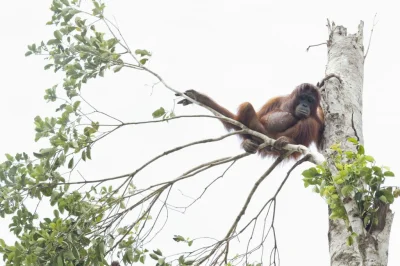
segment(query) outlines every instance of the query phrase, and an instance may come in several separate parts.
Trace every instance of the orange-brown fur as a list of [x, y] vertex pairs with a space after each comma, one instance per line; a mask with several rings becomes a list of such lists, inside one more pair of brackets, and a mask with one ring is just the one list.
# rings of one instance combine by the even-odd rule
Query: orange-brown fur
[[[265, 128], [267, 122], [262, 119], [268, 114], [278, 111], [286, 111], [293, 114], [296, 104], [296, 100], [302, 91], [311, 91], [315, 96], [317, 101], [315, 103], [314, 108], [311, 109], [311, 113], [308, 118], [300, 120], [292, 127], [283, 132], [280, 132], [275, 134], [267, 132], [265, 134], [273, 139], [277, 139], [282, 136], [290, 137], [293, 141], [292, 144], [300, 144], [308, 147], [313, 141], [319, 146], [324, 124], [324, 115], [320, 103], [320, 95], [316, 87], [311, 84], [302, 84], [296, 87], [292, 93], [286, 96], [275, 97], [271, 99], [257, 112], [257, 116]], [[263, 150], [259, 151], [262, 156], [273, 155], [279, 155], [275, 152], [271, 152], [264, 148]], [[299, 157], [300, 153], [295, 153], [291, 156], [295, 158]]]
[[[282, 137], [292, 144], [300, 144], [308, 147], [313, 141], [318, 145], [322, 134], [324, 123], [324, 117], [322, 109], [320, 106], [320, 94], [317, 87], [311, 84], [305, 83], [296, 87], [291, 94], [270, 99], [257, 113], [251, 104], [247, 102], [241, 104], [238, 109], [237, 115], [235, 115], [217, 103], [207, 96], [192, 90], [188, 95], [193, 95], [196, 100], [220, 113], [225, 116], [240, 122], [251, 129], [264, 134], [274, 139], [278, 139]], [[310, 112], [307, 117], [299, 118], [295, 115], [295, 110], [300, 102], [300, 95], [312, 95], [315, 100], [313, 103], [309, 103], [310, 107]], [[265, 156], [278, 156], [279, 152], [274, 151], [269, 146], [259, 151], [260, 155]], [[227, 129], [239, 130], [238, 127], [226, 122], [222, 122]], [[250, 135], [240, 135], [244, 140], [249, 139], [258, 140]], [[300, 153], [293, 153], [290, 157], [295, 158], [299, 157]], [[186, 102], [184, 100], [179, 103]]]

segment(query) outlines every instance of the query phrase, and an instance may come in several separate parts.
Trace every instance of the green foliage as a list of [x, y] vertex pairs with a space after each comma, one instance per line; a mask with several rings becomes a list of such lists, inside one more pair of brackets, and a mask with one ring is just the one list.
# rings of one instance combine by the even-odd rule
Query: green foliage
[[356, 233], [352, 232], [346, 239], [346, 243], [348, 246], [352, 246], [354, 242], [358, 235]]
[[173, 111], [169, 112], [168, 112], [162, 107], [158, 108], [160, 109], [155, 110], [152, 114], [153, 118], [155, 119], [157, 118], [168, 119], [175, 117], [175, 115]]
[[152, 114], [153, 118], [157, 118], [161, 117], [166, 114], [166, 112], [164, 108], [162, 107], [160, 107], [160, 108], [153, 112]]
[[152, 114], [152, 115], [154, 119], [158, 118], [167, 119], [175, 117], [175, 115], [173, 111], [169, 112], [168, 112], [162, 107], [158, 108], [160, 109], [155, 110]]
[[137, 49], [135, 52], [136, 55], [140, 56], [140, 60], [139, 61], [141, 65], [145, 65], [147, 61], [148, 61], [152, 54], [146, 50]]
[[[129, 181], [125, 191], [128, 196], [120, 196], [118, 190], [111, 187], [100, 186], [101, 182], [80, 192], [75, 188], [86, 181], [76, 183], [67, 181], [65, 176], [70, 176], [79, 164], [92, 159], [92, 150], [95, 143], [113, 131], [99, 132], [100, 124], [88, 118], [89, 114], [83, 110], [88, 107], [95, 109], [83, 99], [80, 94], [83, 85], [92, 79], [104, 76], [107, 70], [119, 71], [123, 68], [144, 69], [152, 54], [144, 49], [138, 49], [133, 52], [118, 39], [118, 29], [104, 17], [105, 7], [104, 1], [92, 0], [92, 7], [90, 11], [82, 10], [78, 0], [53, 0], [50, 8], [53, 14], [47, 24], [55, 28], [49, 40], [29, 45], [25, 56], [44, 55], [47, 62], [43, 69], [64, 73], [63, 82], [45, 90], [44, 100], [57, 104], [56, 117], [34, 117], [35, 140], [44, 146], [30, 157], [27, 153], [5, 154], [6, 160], [0, 164], [0, 214], [2, 218], [10, 216], [9, 230], [15, 234], [17, 241], [11, 245], [0, 238], [0, 251], [4, 261], [3, 265], [60, 265], [67, 266], [80, 265], [109, 265], [109, 255], [112, 253], [117, 255], [121, 263], [129, 264], [136, 263], [147, 264], [146, 258], [156, 259], [156, 265], [171, 266], [159, 249], [150, 252], [146, 249], [138, 248], [142, 245], [137, 239], [142, 225], [152, 218], [148, 212], [142, 212], [138, 220], [127, 225], [120, 225], [128, 210], [125, 204], [136, 191], [136, 187]], [[40, 202], [45, 199], [53, 211], [53, 217], [40, 217], [36, 210], [25, 207], [25, 201], [28, 197], [30, 201]], [[167, 112], [163, 107], [153, 113], [154, 118], [168, 119], [175, 116], [173, 112]], [[179, 265], [192, 265], [193, 261], [188, 260], [182, 256], [179, 260]], [[107, 26], [108, 33], [98, 31], [95, 26], [100, 23]], [[127, 63], [121, 59], [126, 54], [135, 63]], [[109, 217], [114, 210], [123, 210], [116, 215]], [[190, 247], [194, 240], [185, 239], [186, 242]]]
[[[114, 36], [111, 38], [105, 38], [105, 33], [97, 31], [92, 20], [104, 20], [103, 16], [105, 5], [97, 1], [92, 1], [94, 7], [91, 16], [85, 12], [81, 11], [76, 5], [77, 1], [62, 1], [54, 0], [51, 7], [53, 14], [52, 19], [46, 24], [58, 27], [53, 34], [54, 38], [39, 44], [28, 45], [28, 50], [25, 55], [28, 56], [34, 54], [46, 54], [51, 62], [44, 67], [46, 69], [54, 69], [54, 72], [61, 70], [66, 74], [63, 86], [67, 93], [67, 96], [71, 99], [78, 96], [82, 85], [89, 80], [99, 76], [104, 77], [105, 71], [116, 65], [114, 72], [121, 69], [125, 64], [121, 59], [121, 53], [117, 51], [117, 46], [120, 42]], [[54, 88], [46, 92], [45, 98], [53, 101], [56, 97], [55, 93]], [[78, 16], [78, 14], [83, 14], [83, 16]]]
[[173, 239], [174, 241], [179, 242], [183, 242], [187, 243], [189, 247], [192, 245], [194, 240], [190, 240], [190, 238], [186, 238], [186, 239], [182, 236], [178, 235], [175, 235]]
[[[400, 195], [400, 190], [392, 187], [384, 187], [385, 178], [394, 176], [393, 172], [389, 171], [387, 167], [380, 167], [375, 164], [374, 158], [366, 154], [363, 146], [354, 138], [347, 139], [355, 146], [354, 150], [343, 151], [340, 144], [333, 145], [331, 148], [334, 152], [333, 159], [338, 173], [333, 176], [326, 163], [309, 169], [303, 172], [303, 179], [305, 187], [313, 186], [313, 191], [320, 194], [326, 201], [331, 211], [330, 219], [343, 219], [348, 225], [348, 218], [342, 202], [351, 199], [355, 200], [357, 204], [360, 216], [363, 217], [363, 221], [366, 228], [372, 225], [376, 225], [378, 221], [376, 214], [380, 201], [386, 204], [392, 204], [395, 198]], [[353, 242], [354, 235], [350, 235], [347, 242], [350, 246]]]
[[[111, 232], [105, 218], [114, 208], [125, 209], [124, 201], [112, 187], [93, 186], [82, 193], [76, 190], [69, 191], [71, 184], [67, 182], [64, 176], [70, 174], [80, 162], [92, 159], [92, 146], [105, 135], [99, 132], [100, 124], [92, 120], [83, 125], [82, 120], [88, 121], [87, 116], [81, 109], [81, 101], [77, 100], [83, 85], [91, 79], [104, 76], [106, 71], [111, 68], [117, 73], [122, 67], [139, 68], [147, 62], [152, 54], [145, 50], [136, 50], [139, 59], [137, 65], [125, 63], [121, 58], [122, 54], [129, 53], [111, 31], [107, 34], [96, 30], [96, 23], [106, 23], [104, 16], [105, 6], [102, 1], [92, 0], [93, 7], [90, 13], [80, 9], [78, 0], [53, 0], [50, 8], [53, 13], [51, 20], [47, 24], [55, 28], [50, 40], [28, 45], [28, 50], [25, 55], [45, 55], [48, 62], [43, 69], [66, 73], [62, 84], [55, 85], [45, 90], [44, 99], [50, 102], [63, 101], [56, 110], [57, 117], [35, 117], [34, 122], [36, 135], [34, 140], [43, 142], [45, 146], [31, 156], [26, 153], [6, 154], [6, 160], [0, 164], [0, 217], [11, 216], [10, 230], [18, 238], [14, 245], [10, 245], [0, 238], [0, 249], [5, 265], [100, 265], [109, 265], [109, 261], [105, 259], [108, 253], [115, 250], [121, 258], [122, 262], [129, 263], [140, 262], [144, 264], [148, 251], [136, 249], [137, 234], [140, 223], [152, 218], [146, 213], [132, 228], [122, 226]], [[39, 217], [35, 209], [28, 209], [23, 202], [27, 199], [39, 202], [45, 198], [53, 210], [53, 217]], [[130, 184], [128, 192], [132, 194], [136, 187]], [[165, 118], [168, 114], [164, 111], [159, 117]], [[65, 95], [59, 96], [58, 86]], [[119, 237], [121, 241], [115, 245], [114, 240]], [[157, 250], [153, 253], [162, 256], [161, 251]]]

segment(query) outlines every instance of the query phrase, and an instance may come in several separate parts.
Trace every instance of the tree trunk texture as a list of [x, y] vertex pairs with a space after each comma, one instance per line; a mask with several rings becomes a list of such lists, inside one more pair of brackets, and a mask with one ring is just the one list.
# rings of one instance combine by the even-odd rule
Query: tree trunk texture
[[[340, 78], [331, 78], [325, 82], [321, 89], [322, 101], [326, 121], [324, 135], [321, 149], [334, 176], [337, 171], [332, 158], [331, 160], [329, 146], [338, 143], [342, 143], [342, 149], [354, 149], [354, 146], [347, 142], [348, 137], [356, 137], [362, 145], [363, 143], [362, 120], [362, 109], [364, 62], [363, 29], [363, 22], [361, 21], [356, 34], [347, 34], [347, 29], [342, 26], [337, 26], [328, 22], [329, 38], [327, 45], [328, 49], [328, 61], [326, 69], [326, 75], [334, 74]], [[385, 220], [384, 229], [366, 231], [354, 200], [345, 198], [344, 204], [352, 230], [359, 235], [352, 246], [346, 245], [346, 239], [350, 234], [344, 222], [340, 220], [329, 220], [329, 248], [332, 266], [378, 266], [387, 265], [388, 257], [389, 238], [393, 215], [389, 208], [383, 208], [382, 216]]]

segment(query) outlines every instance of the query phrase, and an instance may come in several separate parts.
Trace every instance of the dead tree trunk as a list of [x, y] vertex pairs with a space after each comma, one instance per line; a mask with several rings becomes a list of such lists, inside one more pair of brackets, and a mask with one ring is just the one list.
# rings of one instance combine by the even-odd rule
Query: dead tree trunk
[[[342, 26], [337, 26], [328, 22], [329, 33], [328, 48], [328, 61], [326, 69], [326, 75], [335, 74], [338, 78], [332, 78], [325, 82], [321, 90], [323, 100], [322, 104], [326, 116], [324, 139], [321, 148], [333, 175], [337, 171], [329, 149], [334, 143], [341, 143], [343, 149], [355, 149], [346, 141], [350, 137], [358, 138], [359, 143], [363, 144], [362, 119], [362, 101], [364, 66], [363, 24], [361, 20], [356, 34], [347, 34], [347, 29]], [[346, 238], [350, 233], [343, 220], [330, 220], [329, 233], [328, 231], [331, 266], [348, 265], [370, 266], [375, 265], [387, 265], [388, 257], [389, 238], [393, 215], [388, 207], [382, 208], [381, 214], [384, 220], [384, 228], [379, 230], [366, 230], [354, 200], [348, 197], [343, 202], [351, 228], [358, 236], [355, 243], [351, 246], [346, 245]]]

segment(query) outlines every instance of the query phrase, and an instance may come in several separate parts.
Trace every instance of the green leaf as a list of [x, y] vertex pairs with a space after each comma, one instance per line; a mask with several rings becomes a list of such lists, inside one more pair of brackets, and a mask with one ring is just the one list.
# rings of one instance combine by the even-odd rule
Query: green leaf
[[76, 149], [79, 149], [79, 145], [77, 141], [73, 141], [72, 143], [71, 141], [71, 146]]
[[114, 67], [113, 72], [114, 70], [114, 73], [118, 72], [125, 66], [123, 65], [116, 65], [118, 66]]
[[357, 148], [358, 154], [363, 155], [365, 154], [365, 150], [363, 145], [358, 145]]
[[56, 148], [52, 147], [54, 148], [49, 148], [41, 149], [40, 151], [41, 155], [45, 156], [46, 157], [52, 156], [56, 151]]
[[67, 105], [66, 104], [65, 109], [68, 113], [72, 113], [73, 111], [73, 107], [71, 105]]
[[342, 187], [341, 191], [342, 195], [346, 197], [349, 196], [350, 196], [351, 192], [353, 191], [353, 187], [351, 185], [347, 185], [343, 187]]
[[339, 185], [345, 182], [344, 178], [340, 176], [337, 176], [333, 178], [334, 183]]
[[394, 202], [394, 196], [392, 192], [392, 189], [390, 188], [386, 188], [388, 189], [381, 190], [381, 191], [385, 197], [388, 203], [391, 204]]
[[79, 101], [75, 101], [77, 102], [74, 102], [73, 106], [73, 110], [76, 111], [78, 108], [81, 102]]
[[335, 163], [335, 167], [339, 170], [343, 170], [343, 164], [339, 163]]
[[165, 263], [165, 258], [160, 258], [158, 261], [158, 265], [164, 265]]
[[101, 257], [103, 257], [105, 253], [105, 247], [104, 242], [100, 242], [99, 245], [99, 249]]
[[373, 157], [371, 156], [366, 155], [365, 158], [366, 161], [370, 162], [374, 162], [375, 161]]
[[75, 37], [74, 38], [80, 42], [83, 43], [85, 43], [85, 40], [81, 35], [77, 34], [73, 36]]
[[158, 261], [159, 259], [160, 258], [156, 255], [152, 253], [150, 255], [151, 258]]
[[68, 164], [68, 168], [71, 169], [73, 168], [74, 164], [74, 158], [71, 158]]
[[63, 35], [59, 30], [55, 30], [57, 31], [54, 31], [54, 36], [55, 36], [57, 40], [61, 40]]
[[346, 154], [347, 158], [351, 159], [354, 158], [355, 155], [356, 154], [351, 151], [345, 151], [345, 156]]
[[57, 45], [61, 43], [60, 40], [56, 39], [50, 39], [47, 43], [47, 45]]
[[394, 195], [391, 193], [384, 196], [386, 197], [389, 204], [392, 204], [394, 201]]
[[148, 60], [148, 58], [144, 58], [140, 60], [140, 64], [145, 65]]
[[7, 153], [8, 154], [5, 154], [6, 157], [8, 161], [14, 161], [14, 157]]
[[178, 242], [185, 241], [184, 237], [183, 237], [179, 235], [175, 235], [173, 239], [174, 241]]
[[302, 175], [307, 178], [312, 178], [318, 176], [319, 176], [319, 174], [316, 168], [313, 167], [307, 170], [303, 171]]
[[387, 172], [384, 172], [384, 176], [390, 177], [394, 177], [395, 176], [393, 172], [389, 171], [385, 171]]
[[57, 258], [57, 266], [64, 266], [63, 260], [61, 255], [58, 255]]
[[358, 144], [358, 140], [355, 138], [352, 137], [348, 138], [348, 141], [353, 143], [354, 144]]
[[25, 56], [28, 56], [33, 54], [33, 52], [31, 51], [27, 51], [25, 54]]
[[74, 254], [73, 252], [69, 250], [69, 251], [64, 252], [63, 255], [64, 253], [64, 258], [70, 260], [76, 259], [75, 258]]
[[39, 153], [37, 153], [33, 152], [33, 154], [36, 158], [40, 159], [45, 157], [45, 156]]
[[348, 246], [352, 246], [354, 242], [354, 240], [352, 236], [351, 235], [347, 237], [346, 242], [346, 243]]
[[139, 55], [143, 57], [144, 56], [151, 56], [151, 53], [146, 50], [137, 49], [135, 52], [135, 54]]
[[160, 107], [160, 108], [153, 112], [152, 114], [153, 118], [158, 118], [163, 116], [166, 112], [164, 108], [162, 107]]
[[388, 202], [387, 198], [383, 195], [379, 197], [380, 200], [385, 203], [389, 203]]
[[383, 177], [382, 169], [380, 167], [374, 166], [373, 165], [372, 170], [375, 172], [373, 173], [379, 177]]
[[0, 239], [0, 246], [4, 248], [6, 247], [5, 241], [2, 239]]
[[92, 159], [91, 156], [91, 148], [89, 145], [86, 149], [86, 157], [91, 160]]
[[335, 143], [337, 144], [334, 144], [329, 148], [335, 151], [341, 151], [340, 147], [341, 149], [341, 144], [339, 143]]
[[158, 249], [157, 250], [153, 250], [153, 252], [157, 255], [162, 256], [162, 252]]
[[48, 70], [49, 68], [53, 66], [53, 64], [47, 64], [46, 66], [45, 64], [44, 70]]
[[68, 0], [60, 0], [64, 5], [69, 6], [70, 5]]

